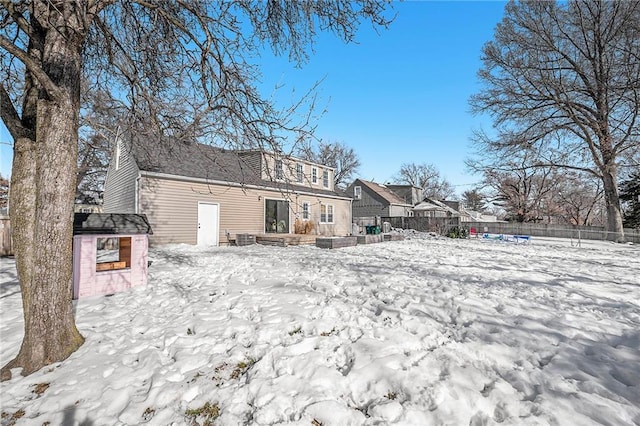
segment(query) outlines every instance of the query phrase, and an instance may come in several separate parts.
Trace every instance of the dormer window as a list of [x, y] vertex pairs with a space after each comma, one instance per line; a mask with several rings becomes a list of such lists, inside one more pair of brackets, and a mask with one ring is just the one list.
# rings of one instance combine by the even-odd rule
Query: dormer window
[[323, 173], [323, 184], [324, 188], [329, 188], [329, 172], [328, 170], [324, 170]]
[[283, 162], [281, 159], [277, 159], [275, 162], [275, 178], [279, 180], [285, 179], [284, 178]]
[[361, 186], [355, 186], [354, 189], [354, 199], [356, 200], [360, 200], [362, 197], [362, 190]]
[[302, 183], [304, 179], [304, 171], [303, 164], [298, 163], [296, 166], [296, 172], [297, 182]]
[[317, 183], [318, 179], [318, 172], [316, 167], [313, 167], [312, 170], [312, 183], [315, 184]]

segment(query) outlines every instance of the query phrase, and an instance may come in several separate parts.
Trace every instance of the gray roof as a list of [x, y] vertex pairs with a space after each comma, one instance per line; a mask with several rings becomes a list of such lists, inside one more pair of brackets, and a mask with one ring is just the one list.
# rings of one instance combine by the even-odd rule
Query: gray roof
[[90, 213], [74, 213], [73, 235], [92, 234], [119, 234], [123, 235], [134, 234], [153, 234], [151, 227], [145, 215], [141, 214]]
[[281, 190], [310, 192], [324, 195], [346, 197], [346, 194], [296, 184], [292, 182], [271, 181], [262, 179], [261, 169], [263, 152], [259, 150], [230, 150], [194, 142], [170, 141], [155, 141], [151, 144], [143, 141], [137, 141], [133, 146], [132, 154], [140, 170], [177, 176], [265, 187]]
[[357, 179], [356, 182], [360, 182], [364, 186], [369, 189], [372, 193], [376, 195], [388, 205], [412, 206], [409, 204], [402, 199], [396, 194], [388, 188], [386, 186], [378, 184], [374, 182], [368, 181], [361, 179]]
[[459, 215], [458, 211], [443, 203], [439, 201], [425, 198], [425, 200], [415, 206], [414, 205], [414, 210], [418, 210], [441, 211], [450, 213], [453, 215]]

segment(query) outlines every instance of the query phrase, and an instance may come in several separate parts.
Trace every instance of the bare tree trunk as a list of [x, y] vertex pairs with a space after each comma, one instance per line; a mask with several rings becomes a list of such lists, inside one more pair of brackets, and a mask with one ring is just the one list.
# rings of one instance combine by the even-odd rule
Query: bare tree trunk
[[26, 138], [16, 140], [12, 179], [17, 187], [12, 187], [11, 198], [12, 220], [16, 221], [13, 235], [24, 310], [25, 334], [18, 356], [2, 368], [0, 376], [3, 381], [11, 377], [11, 368], [22, 368], [22, 374], [27, 375], [45, 366], [65, 359], [85, 341], [76, 328], [72, 307], [72, 231], [77, 162], [77, 140], [81, 58], [79, 45], [74, 47], [73, 37], [55, 30], [46, 33], [42, 54], [43, 68], [61, 90], [54, 96], [41, 90], [37, 101], [35, 143]]
[[614, 167], [613, 173], [610, 168], [603, 173], [603, 179], [605, 199], [607, 214], [607, 229], [609, 237], [612, 241], [620, 242], [624, 242], [624, 232], [621, 208], [616, 178], [617, 174]]
[[[14, 155], [12, 168], [10, 202], [9, 207], [13, 230], [12, 236], [17, 272], [21, 283], [31, 281], [34, 250], [35, 202], [35, 192], [31, 189], [35, 187], [36, 172], [35, 163], [34, 141], [27, 137], [20, 137], [14, 141]], [[23, 310], [26, 317], [29, 305], [23, 296]]]

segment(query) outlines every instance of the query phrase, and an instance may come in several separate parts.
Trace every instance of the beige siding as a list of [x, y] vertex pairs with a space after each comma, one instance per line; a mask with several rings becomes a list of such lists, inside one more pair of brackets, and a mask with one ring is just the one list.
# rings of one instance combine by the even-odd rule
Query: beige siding
[[399, 217], [408, 216], [408, 212], [411, 210], [411, 206], [409, 206], [390, 205], [392, 206], [389, 206], [389, 216], [392, 217]]
[[[334, 169], [292, 157], [282, 156], [284, 177], [281, 181], [294, 184], [299, 184], [297, 180], [297, 164], [303, 164], [305, 178], [302, 184], [311, 188], [334, 191]], [[265, 153], [263, 158], [262, 177], [265, 180], [276, 181], [275, 164], [277, 156], [271, 154]], [[326, 169], [329, 175], [328, 183], [328, 187], [323, 187], [323, 173]], [[314, 167], [317, 171], [317, 181], [314, 185], [312, 181], [312, 170]]]
[[120, 152], [120, 159], [116, 162], [116, 153], [112, 156], [107, 173], [105, 184], [103, 210], [106, 213], [136, 213], [135, 208], [135, 182], [139, 172], [137, 165], [128, 149], [122, 148]]
[[[301, 213], [302, 202], [309, 202], [311, 206], [311, 218], [316, 224], [316, 233], [323, 235], [348, 235], [351, 229], [350, 200], [328, 198], [320, 196], [287, 194], [274, 190], [252, 189], [153, 177], [142, 177], [140, 184], [139, 196], [140, 202], [140, 213], [146, 214], [154, 233], [150, 237], [151, 245], [178, 243], [197, 244], [198, 202], [218, 203], [220, 207], [219, 225], [220, 229], [219, 240], [221, 245], [228, 244], [229, 237], [234, 238], [236, 234], [243, 233], [260, 234], [264, 233], [264, 213], [265, 199], [290, 200], [290, 230], [292, 234], [296, 215]], [[334, 224], [320, 224], [320, 202], [334, 205]]]
[[[350, 234], [351, 230], [351, 204], [350, 200], [338, 199], [330, 199], [313, 195], [301, 195], [294, 198], [291, 206], [294, 216], [293, 221], [297, 218], [302, 218], [302, 206], [304, 202], [308, 202], [310, 207], [310, 218], [315, 224], [316, 234], [327, 236], [345, 236]], [[320, 223], [321, 207], [322, 202], [334, 206], [334, 220], [332, 224], [328, 223]]]

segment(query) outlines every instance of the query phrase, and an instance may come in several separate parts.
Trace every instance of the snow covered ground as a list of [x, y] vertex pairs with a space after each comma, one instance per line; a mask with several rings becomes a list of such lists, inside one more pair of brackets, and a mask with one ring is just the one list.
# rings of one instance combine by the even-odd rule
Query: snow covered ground
[[[255, 425], [289, 424], [302, 425], [640, 425], [640, 246], [583, 241], [581, 247], [572, 246], [569, 240], [533, 239], [529, 244], [438, 238], [410, 232], [406, 240], [330, 250], [307, 247], [227, 247], [203, 249], [181, 245], [152, 250], [149, 286], [113, 296], [80, 300], [76, 306], [76, 321], [87, 342], [67, 360], [24, 378], [15, 373], [12, 380], [1, 384], [3, 425], [95, 425], [180, 424]], [[13, 261], [2, 259], [0, 286], [0, 362], [6, 363], [17, 353], [22, 335], [22, 312]]]

